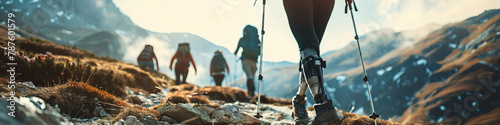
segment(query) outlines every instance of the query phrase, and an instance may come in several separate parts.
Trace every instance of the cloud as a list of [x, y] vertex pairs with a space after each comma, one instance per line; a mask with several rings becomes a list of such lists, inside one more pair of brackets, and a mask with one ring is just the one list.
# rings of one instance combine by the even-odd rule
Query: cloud
[[457, 22], [465, 19], [469, 17], [477, 15], [481, 13], [485, 10], [499, 8], [498, 5], [500, 5], [500, 1], [496, 0], [480, 0], [476, 1], [466, 0], [384, 0], [379, 3], [377, 10], [377, 13], [384, 19], [384, 23], [387, 27], [391, 27], [399, 31], [403, 30], [407, 30], [414, 29], [427, 24], [433, 23], [437, 23], [443, 25], [448, 23]]

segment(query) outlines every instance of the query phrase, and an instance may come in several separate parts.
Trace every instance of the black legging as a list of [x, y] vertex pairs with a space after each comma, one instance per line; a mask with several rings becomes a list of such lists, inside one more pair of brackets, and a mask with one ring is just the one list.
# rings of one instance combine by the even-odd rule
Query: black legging
[[286, 12], [291, 30], [297, 42], [300, 49], [301, 50], [308, 47], [312, 47], [317, 50], [319, 55], [319, 46], [323, 37], [326, 27], [334, 6], [335, 0], [283, 0], [284, 7]]
[[176, 81], [176, 85], [180, 85], [181, 84], [180, 81], [181, 81], [180, 79], [180, 75], [181, 75], [183, 76], [182, 83], [183, 84], [187, 83], [186, 82], [187, 75], [189, 70], [185, 70], [185, 68], [175, 68]]

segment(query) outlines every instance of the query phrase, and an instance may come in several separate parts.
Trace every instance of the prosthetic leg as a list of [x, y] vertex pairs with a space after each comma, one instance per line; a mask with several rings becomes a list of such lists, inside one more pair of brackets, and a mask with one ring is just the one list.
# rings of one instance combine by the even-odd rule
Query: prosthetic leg
[[[311, 123], [312, 125], [335, 124], [341, 124], [340, 120], [334, 107], [331, 100], [327, 98], [323, 85], [324, 84], [323, 77], [323, 73], [322, 68], [326, 68], [326, 62], [321, 59], [317, 54], [308, 54], [307, 49], [301, 51], [301, 58], [299, 71], [301, 72], [301, 87], [299, 87], [299, 91], [292, 101], [293, 101], [293, 114], [296, 124], [300, 124], [308, 118], [304, 118], [304, 113], [302, 113], [305, 109], [305, 98], [304, 97], [307, 86], [308, 86], [313, 96], [316, 103], [314, 107], [316, 114], [314, 118]], [[307, 116], [307, 112], [305, 112], [305, 116]]]

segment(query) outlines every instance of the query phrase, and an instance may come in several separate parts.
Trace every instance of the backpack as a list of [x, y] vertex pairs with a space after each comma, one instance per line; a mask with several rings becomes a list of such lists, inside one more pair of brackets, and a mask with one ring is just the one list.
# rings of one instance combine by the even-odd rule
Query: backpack
[[217, 53], [216, 51], [216, 53], [212, 59], [211, 64], [212, 73], [213, 72], [224, 72], [225, 68], [226, 61], [225, 60], [223, 56], [222, 57], [222, 53]]
[[140, 54], [139, 57], [139, 59], [144, 60], [150, 60], [154, 57], [152, 57], [153, 50], [152, 46], [146, 46]]
[[189, 62], [191, 61], [189, 57], [190, 52], [189, 43], [180, 43], [178, 46], [177, 55], [178, 53], [177, 58], [177, 64], [175, 65], [180, 65], [189, 66]]
[[239, 41], [241, 41], [241, 45], [244, 50], [244, 52], [243, 54], [252, 58], [258, 58], [258, 57], [260, 54], [261, 53], [260, 42], [258, 38], [259, 37], [258, 35], [257, 28], [253, 27], [254, 26], [247, 25], [244, 29], [244, 37]]

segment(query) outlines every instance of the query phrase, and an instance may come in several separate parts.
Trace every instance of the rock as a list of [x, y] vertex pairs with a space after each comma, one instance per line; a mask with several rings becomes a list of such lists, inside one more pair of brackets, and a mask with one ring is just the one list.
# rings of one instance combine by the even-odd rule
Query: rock
[[123, 41], [120, 36], [115, 33], [107, 31], [100, 31], [89, 35], [76, 42], [75, 45], [79, 48], [86, 49], [94, 53], [98, 56], [108, 56], [119, 60], [123, 58], [126, 51], [126, 47], [124, 47]]
[[162, 119], [161, 120], [172, 124], [176, 124], [179, 123], [175, 120], [167, 116], [162, 116]]
[[95, 116], [104, 117], [109, 117], [111, 116], [107, 113], [106, 113], [105, 109], [101, 106], [97, 106], [93, 111], [93, 115]]
[[[1, 124], [11, 125], [18, 124], [69, 124], [69, 121], [66, 119], [58, 112], [51, 106], [47, 104], [41, 99], [37, 97], [28, 97], [30, 98], [23, 97], [18, 98], [14, 99], [15, 101], [8, 100], [5, 98], [0, 98], [0, 107], [6, 107], [4, 108], [0, 108], [0, 118]], [[15, 103], [15, 106], [7, 107], [14, 103]], [[16, 116], [14, 117], [10, 116], [9, 113]], [[14, 114], [10, 112], [15, 111]]]
[[208, 114], [203, 114], [198, 111], [199, 112], [194, 111], [196, 110], [188, 104], [179, 104], [175, 105], [163, 106], [156, 110], [161, 114], [159, 115], [167, 116], [181, 122], [181, 123], [186, 124], [199, 125], [204, 124], [204, 120], [203, 120], [201, 115], [207, 116], [209, 118]]
[[139, 120], [142, 124], [147, 125], [158, 125], [158, 121], [150, 116], [146, 116], [145, 118]]
[[113, 123], [111, 121], [103, 119], [99, 119], [97, 120], [93, 122], [92, 121], [92, 125], [112, 125]]
[[242, 123], [243, 119], [242, 112], [237, 108], [231, 105], [224, 105], [219, 109], [221, 110], [214, 111], [213, 116], [217, 122], [222, 123]]
[[122, 119], [119, 120], [119, 121], [113, 124], [114, 125], [124, 125], [125, 123], [126, 122]]
[[125, 125], [144, 125], [134, 116], [128, 116], [125, 121], [124, 124]]
[[89, 120], [91, 120], [95, 121], [100, 119], [98, 118], [100, 117], [94, 117]]
[[36, 88], [34, 84], [32, 83], [34, 82], [28, 81], [26, 82], [20, 82], [16, 83], [15, 91], [20, 93], [24, 92], [28, 90], [35, 90]]
[[139, 104], [139, 105], [143, 103], [143, 102], [139, 97], [134, 95], [131, 95], [127, 97], [130, 103], [135, 104]]

